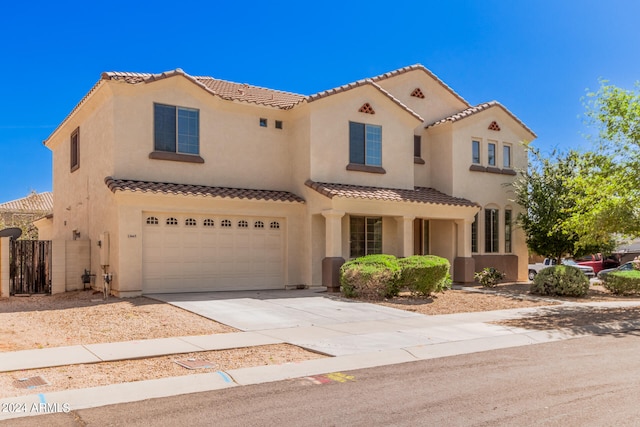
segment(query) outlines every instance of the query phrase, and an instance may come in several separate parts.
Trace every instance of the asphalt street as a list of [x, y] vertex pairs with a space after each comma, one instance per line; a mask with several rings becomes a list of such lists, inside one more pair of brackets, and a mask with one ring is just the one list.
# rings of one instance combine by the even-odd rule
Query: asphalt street
[[638, 425], [640, 421], [640, 367], [637, 356], [640, 351], [640, 331], [622, 334], [597, 336], [402, 364], [201, 393], [32, 417], [9, 420], [0, 425], [22, 426], [45, 425], [50, 426], [154, 426], [197, 425], [236, 426], [254, 425], [269, 426], [316, 426], [339, 425], [361, 426], [382, 425], [493, 426], [521, 425], [534, 426], [599, 426], [606, 425], [627, 426]]

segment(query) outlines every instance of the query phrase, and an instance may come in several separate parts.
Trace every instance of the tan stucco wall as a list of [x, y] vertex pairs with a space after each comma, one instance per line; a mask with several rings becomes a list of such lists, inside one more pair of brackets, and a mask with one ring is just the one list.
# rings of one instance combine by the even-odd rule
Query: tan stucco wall
[[[311, 117], [310, 126], [310, 154], [311, 160], [310, 177], [313, 181], [395, 188], [413, 188], [413, 141], [414, 129], [420, 122], [371, 85], [366, 85], [342, 93], [315, 101], [309, 104]], [[346, 170], [349, 160], [349, 121], [382, 126], [382, 167], [386, 170], [385, 174], [351, 171]], [[370, 103], [376, 114], [362, 113], [358, 111], [364, 103]]]
[[[289, 157], [288, 144], [292, 128], [286, 111], [258, 106], [254, 104], [228, 102], [212, 95], [182, 76], [178, 76], [142, 85], [135, 85], [111, 83], [117, 97], [114, 103], [115, 121], [118, 125], [115, 132], [114, 173], [116, 177], [164, 182], [243, 188], [252, 188], [286, 190], [290, 187], [291, 163], [282, 161]], [[199, 110], [200, 138], [200, 154], [205, 163], [201, 164], [149, 159], [149, 154], [154, 150], [153, 125], [154, 102]], [[259, 127], [259, 118], [267, 118], [267, 127]], [[283, 121], [283, 129], [275, 129], [275, 119]]]
[[[420, 115], [424, 120], [424, 124], [430, 124], [455, 113], [467, 108], [466, 104], [459, 99], [434, 79], [421, 70], [414, 70], [409, 72], [404, 73], [385, 79], [378, 81], [377, 84], [391, 93], [404, 104]], [[412, 97], [411, 94], [416, 88], [420, 88], [425, 97], [423, 98]]]
[[427, 166], [428, 181], [422, 182], [416, 182], [416, 185], [432, 187], [446, 194], [453, 195], [453, 175], [454, 171], [453, 160], [454, 154], [451, 129], [449, 124], [444, 124], [434, 128], [428, 129], [424, 134], [422, 143], [424, 150], [428, 152], [430, 161]]
[[[521, 142], [533, 137], [499, 107], [494, 107], [459, 121], [451, 125], [444, 125], [452, 128], [452, 145], [453, 149], [452, 164], [453, 176], [451, 180], [452, 194], [458, 197], [466, 198], [477, 203], [485, 209], [489, 207], [499, 209], [499, 254], [506, 254], [504, 236], [504, 217], [506, 208], [512, 210], [512, 254], [518, 255], [518, 281], [527, 281], [528, 253], [524, 234], [515, 224], [516, 217], [521, 208], [511, 200], [515, 197], [509, 185], [517, 176], [468, 170], [472, 163], [472, 140], [480, 140], [480, 150], [481, 166], [488, 166], [488, 151], [487, 147], [489, 142], [496, 144], [496, 167], [503, 170], [503, 145], [511, 145], [512, 171], [522, 170], [527, 167], [527, 154]], [[478, 238], [480, 255], [485, 254], [484, 247], [484, 211], [479, 216]], [[495, 120], [502, 129], [498, 131], [488, 130], [488, 126]]]

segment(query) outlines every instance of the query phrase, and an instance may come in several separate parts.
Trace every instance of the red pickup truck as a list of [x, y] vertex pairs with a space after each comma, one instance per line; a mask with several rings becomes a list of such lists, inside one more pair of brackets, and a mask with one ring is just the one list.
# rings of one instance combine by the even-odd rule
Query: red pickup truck
[[574, 260], [579, 264], [592, 267], [596, 275], [601, 270], [610, 268], [614, 268], [620, 265], [619, 259], [614, 255], [609, 256], [604, 258], [602, 254], [595, 254], [591, 255], [588, 255]]

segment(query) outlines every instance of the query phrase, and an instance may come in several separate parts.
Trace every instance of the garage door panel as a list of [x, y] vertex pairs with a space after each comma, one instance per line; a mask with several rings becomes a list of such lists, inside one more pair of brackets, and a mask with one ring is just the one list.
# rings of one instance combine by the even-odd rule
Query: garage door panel
[[[282, 288], [284, 284], [283, 248], [284, 244], [284, 220], [267, 218], [247, 218], [240, 216], [221, 217], [192, 214], [178, 215], [172, 214], [152, 213], [143, 215], [143, 293], [224, 290], [238, 290]], [[157, 222], [145, 222], [149, 216], [157, 218]]]

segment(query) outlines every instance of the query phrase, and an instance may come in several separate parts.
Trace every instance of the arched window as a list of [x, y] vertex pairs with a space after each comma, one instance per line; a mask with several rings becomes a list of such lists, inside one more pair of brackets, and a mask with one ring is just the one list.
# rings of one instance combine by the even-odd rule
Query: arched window
[[177, 219], [173, 217], [168, 217], [166, 221], [166, 225], [178, 225], [178, 221]]
[[203, 226], [206, 227], [214, 227], [214, 220], [210, 219], [205, 219], [203, 223]]
[[196, 226], [197, 225], [197, 221], [193, 218], [187, 218], [185, 221], [185, 226], [192, 227]]
[[146, 224], [151, 225], [158, 225], [159, 223], [159, 221], [157, 217], [151, 216], [152, 217], [147, 217], [146, 222]]
[[270, 229], [280, 229], [280, 225], [279, 222], [275, 221], [274, 221], [270, 223]]

